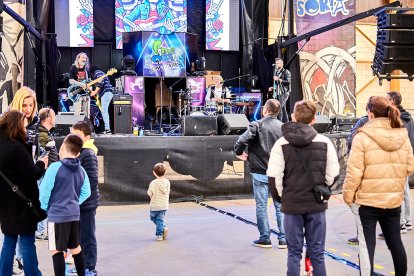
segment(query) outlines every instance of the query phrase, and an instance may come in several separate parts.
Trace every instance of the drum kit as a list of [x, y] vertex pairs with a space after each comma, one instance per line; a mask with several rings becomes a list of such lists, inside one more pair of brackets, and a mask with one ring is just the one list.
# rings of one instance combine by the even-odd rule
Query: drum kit
[[253, 102], [244, 102], [236, 101], [235, 97], [230, 100], [230, 99], [223, 100], [222, 102], [212, 101], [206, 101], [203, 99], [199, 99], [193, 98], [192, 94], [190, 89], [181, 90], [177, 91], [173, 91], [173, 93], [177, 93], [179, 96], [179, 102], [178, 111], [179, 117], [187, 115], [194, 116], [216, 116], [219, 114], [234, 114], [232, 113], [244, 114], [247, 107], [255, 105]]

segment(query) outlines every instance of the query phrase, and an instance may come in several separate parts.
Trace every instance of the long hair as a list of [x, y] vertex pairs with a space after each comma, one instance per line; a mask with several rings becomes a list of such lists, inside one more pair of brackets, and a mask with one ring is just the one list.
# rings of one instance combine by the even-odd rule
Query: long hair
[[26, 86], [22, 86], [16, 93], [13, 98], [13, 100], [11, 104], [11, 110], [15, 110], [22, 111], [23, 105], [24, 100], [27, 98], [32, 98], [34, 102], [34, 108], [30, 116], [29, 123], [32, 122], [34, 117], [37, 113], [37, 105], [36, 94], [33, 90]]
[[85, 55], [86, 57], [85, 67], [84, 67], [86, 71], [89, 71], [90, 66], [89, 59], [88, 55], [84, 52], [79, 52], [81, 53], [78, 53], [74, 61], [73, 65], [75, 65], [79, 70], [79, 66], [78, 61], [81, 55]]
[[11, 110], [5, 113], [4, 113], [2, 117], [0, 117], [0, 132], [11, 141], [17, 141], [22, 142], [24, 143], [26, 139], [26, 129], [24, 124], [25, 116], [23, 113], [17, 110]]
[[384, 117], [389, 119], [391, 124], [392, 129], [393, 128], [400, 128], [404, 125], [403, 124], [400, 118], [400, 112], [395, 106], [391, 105], [391, 104], [387, 98], [382, 96], [374, 96], [369, 98], [366, 109], [368, 111], [373, 113], [375, 118]]

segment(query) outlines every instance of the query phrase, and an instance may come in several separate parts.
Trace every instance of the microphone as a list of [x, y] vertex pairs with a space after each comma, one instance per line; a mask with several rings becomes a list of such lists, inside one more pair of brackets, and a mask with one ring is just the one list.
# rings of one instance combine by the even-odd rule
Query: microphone
[[272, 64], [272, 67], [275, 67], [276, 65], [277, 64]]

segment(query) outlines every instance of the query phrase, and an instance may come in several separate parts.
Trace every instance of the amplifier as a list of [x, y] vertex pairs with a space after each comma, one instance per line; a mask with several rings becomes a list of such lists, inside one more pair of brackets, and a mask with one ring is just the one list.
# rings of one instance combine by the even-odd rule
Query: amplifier
[[113, 98], [114, 113], [113, 114], [114, 133], [125, 134], [132, 134], [132, 96], [128, 95], [114, 95]]

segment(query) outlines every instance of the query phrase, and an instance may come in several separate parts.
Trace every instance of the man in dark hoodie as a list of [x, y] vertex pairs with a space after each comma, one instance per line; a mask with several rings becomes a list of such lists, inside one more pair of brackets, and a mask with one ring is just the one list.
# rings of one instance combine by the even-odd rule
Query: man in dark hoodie
[[[387, 97], [391, 104], [397, 107], [400, 112], [400, 118], [403, 123], [403, 127], [407, 129], [412, 148], [414, 149], [414, 123], [410, 113], [405, 110], [402, 106], [402, 98], [400, 92], [387, 92]], [[405, 233], [409, 230], [413, 230], [410, 210], [411, 206], [410, 191], [408, 179], [407, 179], [404, 192], [404, 198], [403, 202], [401, 206], [401, 216], [400, 221], [401, 229], [400, 227], [401, 233]]]
[[[278, 100], [270, 99], [265, 104], [263, 110], [264, 117], [258, 121], [252, 122], [247, 129], [239, 138], [234, 147], [235, 153], [239, 159], [248, 161], [253, 180], [253, 188], [256, 205], [256, 209], [257, 225], [260, 235], [259, 239], [253, 242], [253, 245], [264, 248], [272, 248], [270, 237], [270, 229], [268, 219], [267, 206], [269, 194], [269, 182], [266, 173], [271, 149], [275, 143], [282, 135], [281, 126], [282, 128], [282, 122], [278, 120], [277, 116], [280, 111], [280, 104]], [[276, 212], [276, 217], [279, 230], [279, 249], [286, 249], [285, 231], [283, 223], [283, 215], [280, 204], [273, 198], [273, 202]], [[247, 149], [247, 153], [243, 152]]]
[[79, 159], [89, 178], [91, 189], [91, 195], [80, 207], [80, 213], [81, 245], [84, 252], [85, 258], [86, 275], [91, 276], [98, 275], [98, 274], [95, 268], [97, 263], [97, 248], [96, 231], [95, 218], [100, 196], [98, 184], [98, 163], [97, 156], [98, 150], [94, 143], [94, 139], [91, 139], [92, 129], [89, 123], [84, 121], [80, 121], [72, 126], [72, 134], [78, 135], [83, 141], [83, 146], [78, 159]]
[[70, 134], [64, 140], [59, 152], [61, 160], [52, 164], [46, 172], [39, 189], [41, 208], [47, 211], [48, 219], [49, 249], [52, 253], [54, 272], [56, 276], [64, 276], [66, 268], [63, 252], [69, 249], [74, 259], [78, 275], [85, 276], [84, 254], [80, 246], [80, 210], [79, 205], [83, 203], [91, 194], [89, 180], [85, 170], [80, 166], [80, 161], [76, 158], [82, 148], [83, 143], [80, 137], [76, 135]]
[[268, 177], [274, 177], [277, 190], [281, 198], [282, 210], [285, 216], [285, 226], [288, 251], [287, 271], [288, 275], [300, 276], [300, 261], [302, 257], [304, 238], [306, 236], [307, 251], [314, 270], [314, 275], [327, 275], [324, 260], [324, 252], [326, 232], [326, 215], [327, 203], [318, 201], [314, 191], [314, 186], [325, 184], [329, 186], [333, 184], [340, 168], [335, 148], [329, 138], [318, 133], [311, 125], [315, 123], [316, 107], [312, 101], [304, 100], [295, 104], [292, 122], [285, 123], [282, 127], [283, 137], [278, 140], [272, 149], [270, 156], [267, 173]]

